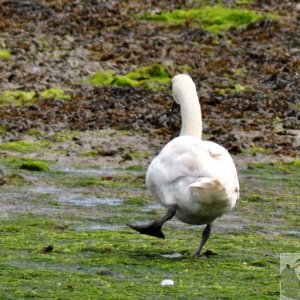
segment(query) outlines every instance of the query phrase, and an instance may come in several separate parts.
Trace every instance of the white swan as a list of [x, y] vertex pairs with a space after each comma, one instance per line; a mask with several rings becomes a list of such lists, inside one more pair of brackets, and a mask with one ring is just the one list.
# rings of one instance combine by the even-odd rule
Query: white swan
[[165, 222], [175, 216], [183, 222], [197, 225], [206, 224], [200, 244], [194, 255], [198, 257], [211, 232], [211, 224], [217, 218], [234, 207], [239, 196], [239, 184], [237, 172], [233, 161], [227, 150], [218, 144], [201, 140], [202, 130], [201, 110], [194, 82], [189, 75], [179, 74], [172, 79], [173, 89], [173, 96], [176, 103], [180, 104], [181, 110], [182, 125], [180, 136], [169, 142], [153, 160], [148, 169], [146, 176], [146, 183], [148, 188], [154, 196], [168, 211], [165, 216], [146, 225], [127, 225], [143, 234], [164, 238], [161, 228]]

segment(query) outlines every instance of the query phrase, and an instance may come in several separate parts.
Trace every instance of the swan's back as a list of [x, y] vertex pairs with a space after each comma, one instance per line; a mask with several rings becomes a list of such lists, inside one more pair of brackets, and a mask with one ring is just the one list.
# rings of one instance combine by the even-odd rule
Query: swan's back
[[[226, 149], [212, 142], [203, 141], [198, 138], [190, 136], [180, 136], [167, 144], [149, 166], [146, 177], [146, 184], [152, 193], [162, 205], [166, 207], [174, 204], [178, 205], [179, 209], [177, 216], [182, 220], [188, 223], [202, 223], [198, 220], [190, 220], [198, 217], [190, 214], [199, 214], [199, 219], [204, 219], [203, 224], [207, 222], [203, 214], [211, 215], [211, 219], [217, 217], [234, 206], [238, 197], [239, 184], [235, 166], [231, 157]], [[202, 213], [198, 211], [205, 208], [206, 212]], [[220, 207], [216, 209], [215, 204]]]

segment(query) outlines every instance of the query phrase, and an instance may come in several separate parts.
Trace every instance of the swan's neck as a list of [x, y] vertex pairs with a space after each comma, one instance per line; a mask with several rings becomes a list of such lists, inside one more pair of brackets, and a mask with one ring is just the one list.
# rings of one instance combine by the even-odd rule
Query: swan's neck
[[202, 135], [202, 122], [201, 109], [198, 97], [196, 91], [190, 91], [190, 92], [183, 95], [182, 96], [180, 101], [182, 126], [180, 134], [181, 136], [186, 135], [193, 136], [197, 137], [201, 139]]

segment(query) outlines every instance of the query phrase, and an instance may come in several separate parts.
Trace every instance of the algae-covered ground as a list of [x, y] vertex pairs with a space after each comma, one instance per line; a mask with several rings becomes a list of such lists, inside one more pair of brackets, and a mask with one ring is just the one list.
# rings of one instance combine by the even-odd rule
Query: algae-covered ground
[[[279, 299], [279, 253], [293, 253], [299, 251], [299, 189], [300, 163], [298, 159], [281, 162], [262, 162], [242, 155], [235, 157], [239, 170], [241, 185], [241, 198], [236, 208], [216, 222], [212, 235], [204, 249], [217, 253], [206, 258], [193, 259], [192, 254], [199, 244], [203, 227], [185, 225], [174, 219], [165, 225], [165, 241], [137, 234], [124, 224], [149, 221], [164, 213], [164, 209], [157, 204], [145, 188], [144, 177], [147, 164], [155, 153], [145, 136], [119, 131], [106, 130], [91, 132], [65, 132], [51, 135], [40, 132], [38, 141], [29, 136], [31, 143], [23, 141], [20, 148], [15, 145], [2, 144], [0, 166], [3, 171], [0, 180], [1, 184], [0, 231], [1, 238], [0, 259], [0, 294], [2, 299], [142, 299]], [[175, 285], [163, 287], [159, 284], [165, 279], [172, 279]], [[145, 144], [143, 150], [133, 142], [139, 140]], [[117, 140], [121, 146], [114, 150], [112, 146]], [[108, 148], [101, 147], [106, 141]]]
[[[0, 17], [0, 293], [0, 299], [276, 299], [280, 296], [280, 253], [299, 253], [300, 169], [300, 102], [299, 1], [260, 1], [242, 0], [202, 1], [198, 0], [134, 1], [5, 0], [1, 2]], [[183, 224], [174, 219], [167, 223], [164, 229], [166, 239], [162, 240], [140, 235], [128, 228], [125, 224], [150, 221], [164, 213], [164, 209], [155, 202], [145, 187], [145, 173], [150, 161], [171, 138], [177, 135], [180, 127], [180, 111], [170, 111], [172, 101], [170, 85], [172, 76], [178, 73], [189, 73], [195, 82], [202, 107], [204, 138], [218, 142], [229, 150], [238, 166], [241, 188], [241, 198], [234, 210], [215, 222], [211, 237], [205, 247], [207, 257], [196, 259], [191, 256], [200, 242], [202, 227]], [[173, 279], [173, 286], [160, 286], [164, 279]]]

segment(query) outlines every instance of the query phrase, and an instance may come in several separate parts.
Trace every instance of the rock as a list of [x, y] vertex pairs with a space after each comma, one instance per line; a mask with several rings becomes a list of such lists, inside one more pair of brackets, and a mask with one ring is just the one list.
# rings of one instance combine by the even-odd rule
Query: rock
[[174, 281], [171, 279], [165, 279], [159, 284], [162, 286], [173, 286], [174, 285]]
[[43, 247], [41, 251], [43, 253], [49, 253], [53, 251], [54, 247], [53, 245], [48, 245], [44, 247]]

